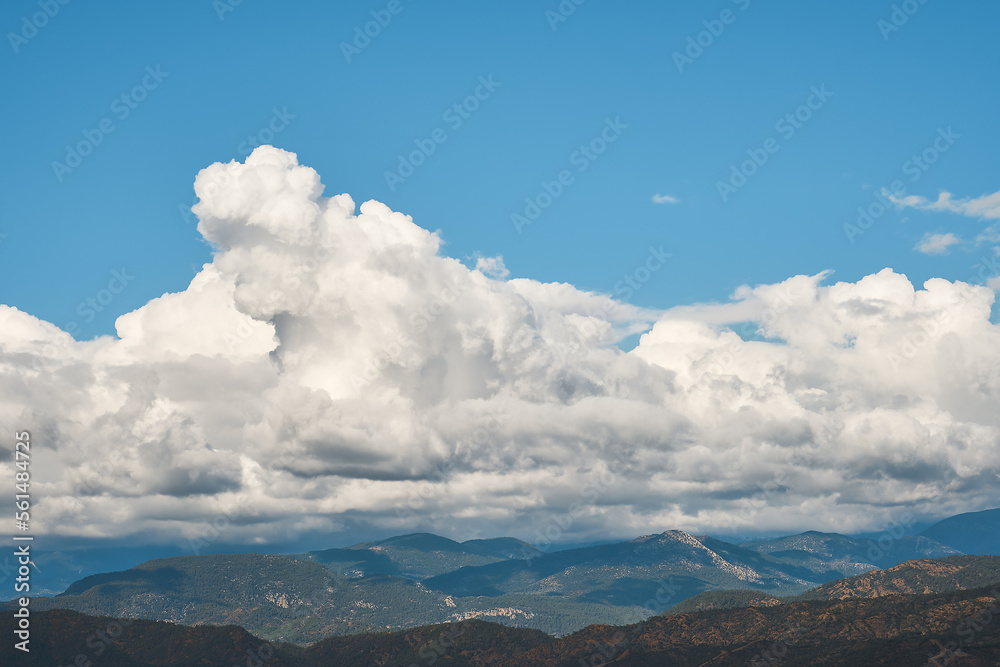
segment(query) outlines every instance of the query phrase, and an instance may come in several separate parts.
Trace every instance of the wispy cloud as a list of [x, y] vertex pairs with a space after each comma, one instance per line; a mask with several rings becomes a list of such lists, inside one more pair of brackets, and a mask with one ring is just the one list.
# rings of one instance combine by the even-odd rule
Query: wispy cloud
[[494, 257], [478, 257], [476, 265], [476, 269], [488, 277], [496, 279], [503, 279], [509, 276], [509, 270], [505, 267], [502, 256]]
[[942, 255], [948, 254], [950, 246], [961, 243], [961, 239], [950, 233], [926, 233], [919, 243], [913, 249], [925, 254]]
[[671, 195], [666, 195], [656, 194], [652, 196], [652, 201], [657, 204], [676, 204], [680, 202], [679, 198]]
[[[984, 230], [977, 236], [975, 241], [977, 245], [989, 243], [1000, 243], [1000, 225], [992, 225]], [[1000, 253], [1000, 248], [997, 248], [999, 255]]]
[[941, 192], [937, 200], [933, 201], [921, 196], [913, 195], [901, 197], [894, 195], [887, 190], [883, 190], [883, 194], [899, 208], [912, 208], [931, 211], [945, 211], [976, 218], [989, 219], [1000, 219], [1000, 191], [974, 198], [954, 199], [952, 193], [946, 192]]

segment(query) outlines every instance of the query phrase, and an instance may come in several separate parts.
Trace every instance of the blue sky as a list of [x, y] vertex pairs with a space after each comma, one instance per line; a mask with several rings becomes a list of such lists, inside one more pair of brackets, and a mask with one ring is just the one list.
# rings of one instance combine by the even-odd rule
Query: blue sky
[[[390, 23], [348, 62], [341, 45], [390, 3], [248, 2], [229, 7], [205, 0], [164, 3], [68, 3], [34, 34], [22, 21], [40, 11], [37, 2], [8, 2], [0, 10], [3, 32], [34, 35], [22, 41], [7, 35], [2, 55], [6, 160], [1, 168], [6, 191], [0, 254], [6, 270], [0, 300], [58, 324], [78, 323], [80, 339], [114, 332], [114, 318], [165, 292], [182, 290], [211, 253], [179, 208], [192, 204], [194, 175], [212, 162], [243, 158], [240, 144], [269, 126], [276, 111], [294, 116], [272, 141], [322, 173], [327, 195], [347, 191], [359, 202], [374, 198], [443, 233], [446, 254], [463, 259], [501, 254], [512, 276], [559, 282], [606, 293], [645, 256], [649, 245], [662, 245], [673, 254], [671, 266], [631, 297], [634, 303], [655, 308], [727, 298], [734, 288], [833, 268], [836, 279], [852, 281], [889, 265], [918, 284], [932, 276], [965, 280], [980, 257], [975, 246], [958, 246], [942, 257], [913, 251], [924, 233], [951, 232], [968, 241], [983, 228], [982, 221], [950, 214], [892, 210], [852, 245], [842, 229], [879, 189], [901, 175], [902, 163], [931, 144], [938, 129], [952, 127], [961, 138], [906, 193], [935, 198], [940, 190], [971, 198], [996, 190], [997, 102], [996, 2], [926, 3], [886, 39], [877, 22], [891, 19], [892, 2], [774, 3], [717, 0], [707, 3], [585, 2], [562, 22], [545, 15], [559, 4], [516, 1], [439, 5], [401, 0]], [[595, 138], [609, 117], [628, 127], [532, 225], [517, 233], [510, 217], [567, 167], [575, 150]], [[780, 149], [726, 202], [716, 184], [772, 136]], [[394, 192], [384, 175], [438, 127], [448, 139]], [[52, 165], [108, 117], [115, 127], [80, 165], [59, 179]], [[834, 94], [786, 141], [774, 123], [806, 102], [814, 85]], [[136, 278], [88, 323], [77, 306], [100, 291], [123, 266]], [[482, 75], [500, 84], [456, 129], [442, 113], [474, 92]], [[730, 23], [680, 72], [673, 58], [726, 9]], [[124, 119], [113, 101], [142, 83], [148, 66], [168, 73]], [[672, 195], [679, 204], [654, 204], [654, 194]]]
[[[510, 534], [530, 539], [617, 460], [609, 445], [629, 443], [638, 463], [595, 500], [562, 541], [626, 537], [674, 528], [695, 531], [879, 530], [904, 509], [926, 521], [998, 505], [1000, 352], [995, 296], [1000, 287], [1000, 191], [996, 167], [1000, 5], [987, 2], [773, 2], [718, 0], [706, 3], [564, 1], [431, 4], [402, 0], [344, 3], [209, 0], [163, 3], [6, 2], [1, 10], [5, 209], [0, 221], [0, 393], [0, 430], [35, 430], [38, 441], [46, 534], [76, 539], [143, 539], [176, 544], [240, 502], [248, 515], [220, 540], [272, 544], [316, 533], [351, 544], [360, 525], [390, 535], [418, 528], [459, 538]], [[779, 474], [790, 490], [731, 524], [734, 511]], [[191, 214], [198, 177], [200, 220]], [[75, 343], [35, 317], [72, 332]]]

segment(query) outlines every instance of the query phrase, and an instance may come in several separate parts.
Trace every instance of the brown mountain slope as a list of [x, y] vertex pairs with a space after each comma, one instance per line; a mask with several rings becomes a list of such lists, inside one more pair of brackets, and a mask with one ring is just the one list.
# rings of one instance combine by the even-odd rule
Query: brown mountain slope
[[954, 667], [1000, 666], [1000, 589], [982, 589], [942, 595], [890, 597], [819, 602], [792, 602], [777, 607], [711, 611], [654, 618], [641, 624], [619, 628], [595, 626], [552, 643], [531, 650], [508, 663], [513, 667], [559, 667], [583, 664], [602, 664], [602, 659], [592, 660], [604, 650], [603, 660], [616, 666], [701, 665], [716, 667], [754, 664], [807, 666], [820, 665], [925, 665], [930, 657], [940, 655], [939, 662]]
[[979, 588], [1000, 582], [1000, 556], [952, 556], [938, 559], [910, 561], [885, 570], [877, 570], [825, 584], [793, 598], [797, 600], [839, 600], [853, 598], [872, 598], [890, 595], [909, 595], [941, 593]]
[[[931, 664], [953, 667], [1000, 666], [1000, 591], [999, 587], [932, 595], [905, 595], [844, 600], [791, 602], [776, 607], [710, 611], [654, 618], [628, 627], [594, 626], [558, 640], [534, 630], [518, 629], [478, 621], [418, 628], [401, 632], [334, 637], [306, 648], [265, 642], [236, 627], [190, 627], [151, 621], [132, 621], [120, 630], [113, 620], [59, 610], [32, 614], [32, 654], [15, 653], [11, 642], [0, 643], [0, 665], [42, 665], [95, 664], [134, 667], [204, 667], [261, 664], [271, 667], [408, 667], [414, 664], [458, 667], [575, 667], [608, 664], [616, 667], [778, 665], [801, 667], [879, 665], [890, 667]], [[0, 633], [12, 636], [14, 617], [10, 611], [0, 615]], [[259, 656], [248, 664], [248, 656]]]
[[[30, 614], [30, 652], [26, 653], [15, 649], [9, 639], [0, 644], [0, 665], [15, 667], [52, 667], [65, 665], [131, 667], [189, 667], [193, 665], [220, 666], [244, 665], [251, 655], [260, 660], [267, 655], [274, 659], [274, 647], [237, 626], [184, 626], [166, 622], [90, 616], [69, 610], [54, 610]], [[0, 619], [0, 631], [8, 638], [14, 637], [14, 612], [4, 612]], [[270, 667], [293, 667], [294, 663], [271, 659], [266, 664]]]
[[738, 590], [712, 591], [706, 591], [681, 602], [661, 614], [665, 616], [674, 614], [721, 609], [730, 609], [750, 607], [770, 607], [779, 605], [783, 603], [783, 599], [762, 592], [736, 589]]

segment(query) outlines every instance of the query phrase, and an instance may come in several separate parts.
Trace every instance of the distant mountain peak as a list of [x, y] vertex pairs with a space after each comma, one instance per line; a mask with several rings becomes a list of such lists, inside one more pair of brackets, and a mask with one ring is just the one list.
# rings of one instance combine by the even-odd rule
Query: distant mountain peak
[[695, 537], [681, 530], [668, 530], [661, 533], [643, 535], [632, 540], [630, 542], [638, 543], [656, 541], [660, 542], [673, 541], [679, 541], [695, 546], [695, 542], [699, 547], [701, 544]]
[[[661, 557], [672, 558], [682, 558], [689, 561], [694, 570], [709, 567], [716, 568], [745, 582], [756, 583], [761, 581], [761, 575], [752, 567], [743, 563], [733, 562], [705, 545], [703, 541], [684, 531], [678, 530], [669, 530], [662, 533], [643, 536], [631, 541], [641, 551], [664, 552]], [[677, 553], [678, 546], [682, 549], [681, 553]], [[687, 547], [686, 554], [682, 548]]]

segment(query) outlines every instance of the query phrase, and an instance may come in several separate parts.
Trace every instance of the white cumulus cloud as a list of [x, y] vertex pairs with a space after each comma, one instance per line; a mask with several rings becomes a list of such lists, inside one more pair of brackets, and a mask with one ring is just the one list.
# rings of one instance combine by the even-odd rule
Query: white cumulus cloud
[[[1000, 329], [989, 321], [994, 291], [934, 278], [918, 288], [889, 268], [853, 283], [829, 283], [826, 272], [735, 291], [730, 302], [651, 311], [564, 284], [506, 278], [501, 259], [481, 259], [474, 270], [440, 253], [441, 238], [379, 202], [356, 203], [347, 195], [326, 196], [318, 174], [287, 152], [264, 145], [242, 163], [214, 164], [196, 176], [198, 229], [215, 248], [214, 256], [183, 292], [165, 295], [118, 319], [118, 336], [78, 342], [55, 326], [9, 306], [0, 306], [0, 429], [32, 430], [34, 517], [39, 534], [177, 541], [205, 536], [205, 523], [226, 515], [225, 542], [282, 541], [307, 532], [335, 536], [361, 524], [388, 531], [428, 530], [458, 537], [509, 534], [535, 541], [560, 515], [573, 518], [558, 529], [565, 540], [632, 536], [673, 528], [696, 531], [855, 530], [878, 528], [903, 508], [931, 518], [996, 505], [1000, 495]], [[614, 343], [636, 332], [645, 332], [635, 350], [625, 354]]]

